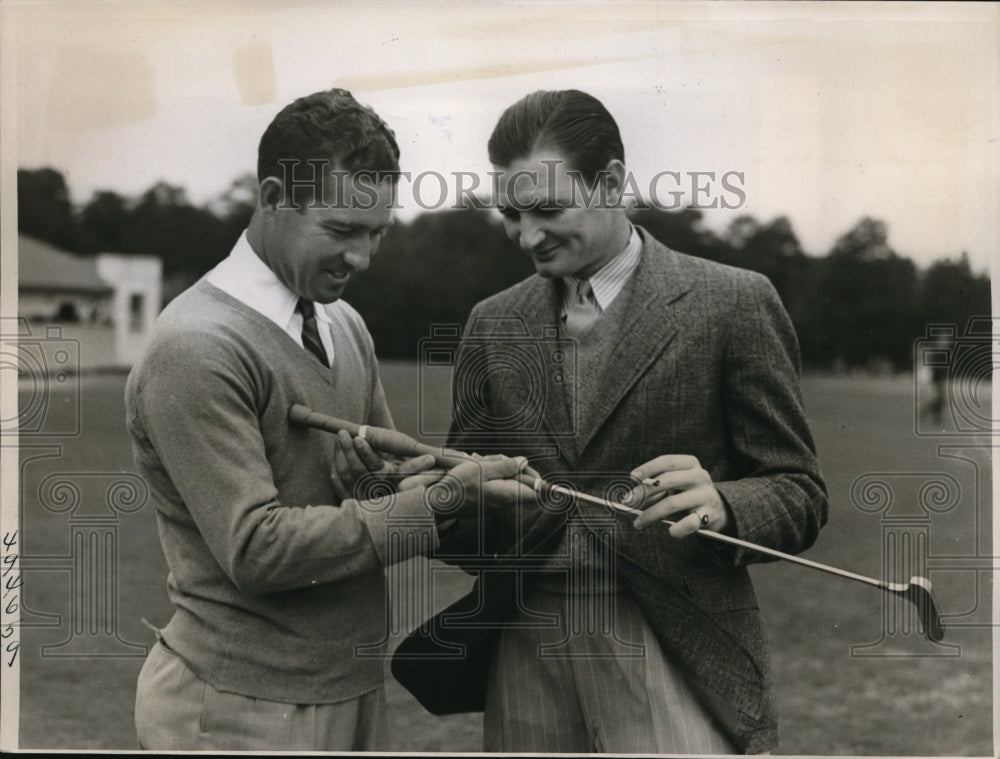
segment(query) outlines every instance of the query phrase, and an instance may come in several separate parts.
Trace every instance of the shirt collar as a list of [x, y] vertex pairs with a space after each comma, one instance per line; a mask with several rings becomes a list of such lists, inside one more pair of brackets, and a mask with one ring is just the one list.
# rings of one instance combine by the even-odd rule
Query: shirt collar
[[[283, 329], [287, 327], [295, 314], [298, 296], [286, 287], [253, 250], [244, 231], [228, 256], [208, 273], [207, 278], [210, 283], [263, 315]], [[316, 305], [316, 316], [319, 321], [330, 322], [330, 318], [323, 305]]]
[[[617, 296], [638, 265], [642, 248], [641, 239], [635, 227], [630, 223], [630, 236], [625, 248], [602, 268], [589, 278], [594, 297], [601, 310], [606, 310]], [[575, 292], [579, 278], [567, 276], [567, 293]]]

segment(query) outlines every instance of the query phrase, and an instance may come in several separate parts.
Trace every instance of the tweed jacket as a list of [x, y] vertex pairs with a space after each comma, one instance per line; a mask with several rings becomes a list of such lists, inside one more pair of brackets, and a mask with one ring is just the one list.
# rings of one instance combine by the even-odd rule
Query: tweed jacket
[[[560, 309], [559, 283], [535, 275], [476, 305], [468, 322], [456, 371], [455, 423], [449, 446], [468, 450], [525, 455], [542, 475], [604, 497], [620, 495], [629, 485], [627, 474], [638, 465], [665, 453], [695, 455], [731, 511], [739, 538], [795, 554], [811, 546], [827, 517], [827, 497], [800, 397], [798, 344], [790, 321], [771, 283], [762, 275], [673, 252], [640, 228], [643, 244], [639, 268], [613, 304], [619, 319], [598, 319], [604, 352], [585, 350], [582, 337], [575, 362], [572, 342], [554, 336]], [[766, 558], [695, 537], [672, 539], [662, 524], [635, 532], [626, 518], [611, 536], [619, 585], [639, 604], [666, 654], [676, 662], [741, 752], [765, 752], [777, 744], [777, 721], [765, 632], [746, 564]], [[513, 518], [492, 511], [442, 544], [437, 556], [480, 573], [472, 592], [410, 635], [397, 651], [392, 671], [432, 712], [481, 710], [492, 648], [498, 631], [513, 611], [534, 568], [555, 549], [567, 517], [607, 522], [607, 513], [582, 503], [526, 506]]]

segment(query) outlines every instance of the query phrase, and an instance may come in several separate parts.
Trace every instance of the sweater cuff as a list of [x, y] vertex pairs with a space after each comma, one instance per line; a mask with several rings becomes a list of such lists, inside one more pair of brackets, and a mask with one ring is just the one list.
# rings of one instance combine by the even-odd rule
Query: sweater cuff
[[440, 545], [434, 515], [425, 503], [424, 487], [420, 486], [382, 499], [358, 502], [358, 510], [367, 528], [379, 560], [384, 567], [418, 556], [430, 556]]

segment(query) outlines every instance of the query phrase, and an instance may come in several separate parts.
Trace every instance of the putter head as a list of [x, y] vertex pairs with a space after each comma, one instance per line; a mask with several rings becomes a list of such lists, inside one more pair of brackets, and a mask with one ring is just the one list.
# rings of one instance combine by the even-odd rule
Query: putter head
[[937, 606], [932, 594], [932, 585], [928, 579], [920, 576], [912, 576], [903, 594], [904, 598], [915, 605], [926, 637], [933, 642], [940, 642], [944, 637], [944, 632]]

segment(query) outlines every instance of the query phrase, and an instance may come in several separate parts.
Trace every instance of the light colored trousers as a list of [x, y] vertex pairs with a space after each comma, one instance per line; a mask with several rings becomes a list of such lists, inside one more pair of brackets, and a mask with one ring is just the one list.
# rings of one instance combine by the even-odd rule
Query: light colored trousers
[[[710, 714], [703, 707], [679, 670], [662, 655], [656, 636], [635, 603], [627, 595], [615, 592], [576, 596], [545, 591], [534, 587], [526, 593], [523, 606], [533, 612], [557, 616], [558, 625], [504, 629], [490, 674], [484, 720], [484, 751], [493, 752], [707, 754], [735, 754], [734, 748]], [[519, 612], [518, 622], [538, 622], [538, 617]]]
[[219, 691], [195, 675], [180, 657], [158, 641], [149, 654], [138, 678], [135, 709], [137, 737], [142, 748], [161, 751], [213, 750], [238, 751], [371, 751], [380, 749], [384, 735], [384, 688], [379, 688], [358, 698], [333, 704], [301, 705], [282, 703]]

